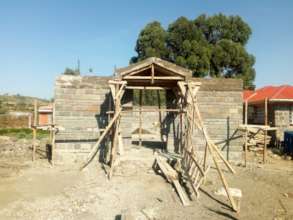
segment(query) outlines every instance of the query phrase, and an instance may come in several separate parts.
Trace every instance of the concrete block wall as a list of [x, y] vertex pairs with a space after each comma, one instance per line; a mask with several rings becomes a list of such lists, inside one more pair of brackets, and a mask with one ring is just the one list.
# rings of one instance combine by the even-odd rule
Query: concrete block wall
[[291, 108], [289, 104], [275, 104], [273, 108], [274, 110], [274, 115], [275, 121], [274, 126], [278, 127], [277, 134], [277, 138], [282, 141], [284, 140], [284, 131], [289, 130], [293, 130], [293, 125], [291, 124], [290, 123], [290, 108]]
[[[243, 122], [242, 88], [242, 81], [234, 79], [194, 79], [194, 80], [203, 82], [198, 94], [198, 103], [201, 115], [208, 132], [213, 141], [223, 148], [223, 153], [229, 160], [240, 160], [242, 153], [242, 141], [241, 134], [237, 129]], [[195, 143], [203, 144], [204, 143], [200, 140], [202, 136], [202, 134], [195, 135]], [[203, 145], [199, 145], [199, 149], [203, 147]]]
[[70, 161], [83, 160], [87, 155], [91, 148], [97, 140], [100, 134], [99, 130], [107, 124], [107, 120], [106, 111], [108, 111], [109, 100], [108, 96], [109, 94], [108, 83], [109, 77], [103, 77], [87, 76], [83, 77], [79, 76], [74, 76], [62, 75], [57, 78], [55, 84], [55, 123], [62, 128], [56, 135], [55, 159], [60, 161]]
[[[69, 76], [63, 75], [56, 78], [55, 89], [55, 123], [63, 128], [56, 136], [56, 142], [55, 159], [64, 162], [80, 161], [84, 160], [91, 148], [95, 143], [100, 134], [99, 130], [107, 125], [107, 118], [106, 111], [108, 111], [109, 101], [109, 94], [108, 81], [111, 77], [83, 76]], [[202, 79], [192, 78], [191, 80], [201, 81], [202, 85], [198, 95], [199, 106], [204, 122], [211, 137], [216, 142], [221, 142], [224, 147], [224, 150], [229, 152], [230, 158], [238, 160], [241, 156], [241, 138], [229, 141], [227, 146], [227, 138], [232, 136], [237, 129], [238, 125], [242, 123], [242, 81], [231, 79]], [[121, 121], [121, 132], [127, 145], [131, 142], [131, 134], [139, 125], [139, 113], [123, 113]], [[160, 131], [158, 123], [159, 121], [159, 112], [151, 113], [143, 113], [143, 121], [144, 128], [154, 134], [157, 134], [156, 138], [159, 142]], [[169, 129], [168, 148], [174, 146], [174, 132], [178, 132], [178, 116], [173, 123], [169, 123], [168, 131]], [[201, 145], [200, 135], [195, 136], [195, 140]], [[166, 118], [166, 113], [161, 113], [162, 120]], [[236, 138], [239, 134], [234, 135]]]

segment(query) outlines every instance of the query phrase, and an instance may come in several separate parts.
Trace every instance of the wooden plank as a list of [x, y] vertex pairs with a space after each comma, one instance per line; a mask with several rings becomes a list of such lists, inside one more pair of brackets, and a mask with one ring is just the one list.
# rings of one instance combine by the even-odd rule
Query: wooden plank
[[173, 170], [169, 168], [168, 165], [170, 166], [167, 162], [161, 159], [160, 157], [156, 156], [155, 159], [158, 166], [169, 183], [172, 183], [172, 180], [178, 179], [178, 175], [175, 170], [171, 171]]
[[120, 84], [118, 85], [125, 84], [126, 84], [126, 81], [120, 80], [109, 80], [108, 83], [111, 84], [115, 84], [113, 85]]
[[126, 75], [128, 76], [132, 76], [136, 74], [140, 73], [151, 68], [151, 65], [149, 65], [145, 67], [138, 70], [132, 72]]
[[155, 62], [154, 65], [156, 65], [156, 68], [163, 70], [168, 70], [166, 71], [170, 72], [175, 75], [179, 75], [185, 78], [186, 78], [186, 74], [181, 72], [182, 71], [178, 71], [178, 67], [180, 66], [175, 66], [177, 67], [176, 70], [173, 69], [163, 64], [164, 62], [162, 59], [160, 63], [160, 60], [159, 62]]
[[189, 202], [186, 194], [182, 188], [178, 180], [174, 180], [172, 181], [174, 186], [176, 190], [183, 205], [184, 206], [189, 206], [190, 204]]
[[[129, 109], [121, 111], [122, 115], [123, 113], [136, 112], [170, 112], [185, 113], [185, 112], [180, 109], [143, 109], [139, 110], [138, 108], [138, 110], [134, 109]], [[106, 114], [114, 114], [114, 111], [107, 111]]]
[[123, 77], [139, 73], [146, 70], [147, 69], [151, 68], [152, 62], [145, 64], [137, 67], [129, 71], [122, 73], [121, 72], [122, 77]]
[[[182, 77], [174, 76], [155, 76], [154, 75], [153, 80], [168, 80], [166, 81], [175, 80], [182, 80]], [[152, 80], [152, 76], [125, 76], [124, 79], [135, 80]]]
[[126, 86], [125, 89], [129, 89], [130, 91], [130, 89], [137, 90], [169, 90], [173, 88], [171, 87], [155, 86]]
[[182, 203], [185, 206], [191, 205], [189, 203], [189, 199], [188, 199], [186, 194], [182, 188], [178, 180], [178, 175], [176, 171], [165, 161], [163, 160], [158, 156], [156, 156], [156, 162], [158, 165], [163, 174], [167, 180], [168, 182], [173, 184]]

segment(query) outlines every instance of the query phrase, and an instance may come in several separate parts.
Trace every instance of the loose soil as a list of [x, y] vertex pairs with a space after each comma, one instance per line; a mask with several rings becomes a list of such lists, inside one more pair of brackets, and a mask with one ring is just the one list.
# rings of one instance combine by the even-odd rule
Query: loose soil
[[248, 166], [245, 168], [240, 164], [234, 166], [238, 174], [234, 175], [225, 172], [230, 187], [242, 189], [241, 210], [239, 214], [232, 211], [226, 198], [215, 195], [215, 191], [221, 187], [216, 170], [212, 168], [202, 189], [199, 200], [193, 199], [190, 206], [183, 207], [176, 193], [171, 185], [167, 183], [163, 177], [153, 172], [152, 165], [154, 159], [153, 152], [146, 148], [131, 148], [126, 151], [111, 180], [106, 177], [105, 171], [100, 164], [92, 164], [82, 172], [73, 166], [57, 164], [53, 167], [44, 159], [39, 158], [34, 163], [25, 158], [0, 158], [0, 219], [13, 219], [34, 220], [49, 219], [53, 220], [72, 219], [87, 219], [110, 220], [119, 219], [123, 216], [134, 217], [131, 219], [159, 219], [178, 220], [185, 219], [189, 220], [200, 219], [212, 220], [217, 219], [240, 219], [255, 220], [282, 219], [293, 220], [293, 162], [284, 159], [271, 153], [268, 158], [268, 163], [264, 165], [259, 162], [261, 156], [250, 153]]

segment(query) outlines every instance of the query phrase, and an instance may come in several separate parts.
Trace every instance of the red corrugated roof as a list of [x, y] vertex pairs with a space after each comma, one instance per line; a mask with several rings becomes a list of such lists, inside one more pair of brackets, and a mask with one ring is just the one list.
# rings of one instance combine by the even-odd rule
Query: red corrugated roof
[[279, 100], [283, 100], [281, 99], [288, 100], [293, 99], [293, 86], [285, 85], [281, 85], [283, 86], [268, 86], [258, 89], [254, 91], [250, 91], [246, 90], [243, 92], [243, 99], [244, 101], [248, 100], [249, 103], [254, 102], [259, 102], [263, 101], [267, 98], [270, 100], [278, 99]]
[[243, 93], [243, 99], [244, 101], [254, 93], [254, 91], [250, 90], [244, 90]]

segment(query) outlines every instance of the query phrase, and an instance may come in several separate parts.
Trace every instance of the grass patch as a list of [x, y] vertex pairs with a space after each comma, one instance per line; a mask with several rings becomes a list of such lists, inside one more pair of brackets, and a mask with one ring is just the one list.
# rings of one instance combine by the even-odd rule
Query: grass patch
[[[13, 137], [19, 139], [23, 139], [21, 138], [28, 139], [32, 139], [33, 135], [32, 129], [26, 128], [3, 128], [1, 129], [0, 130], [0, 136], [6, 136]], [[41, 139], [48, 138], [50, 132], [48, 131], [41, 130], [37, 130], [37, 139]]]

